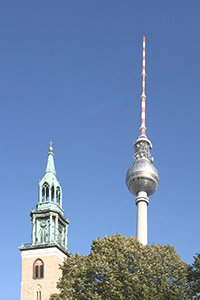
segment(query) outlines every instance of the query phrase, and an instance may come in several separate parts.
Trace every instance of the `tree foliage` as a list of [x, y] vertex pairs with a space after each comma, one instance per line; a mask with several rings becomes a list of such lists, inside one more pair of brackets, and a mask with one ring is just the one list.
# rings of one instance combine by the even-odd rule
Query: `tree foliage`
[[136, 238], [121, 237], [120, 233], [111, 237], [107, 236], [93, 241], [90, 254], [85, 256], [77, 254], [67, 259], [61, 267], [62, 271], [62, 276], [59, 281], [57, 286], [61, 294], [55, 294], [51, 296], [51, 300], [87, 300], [91, 299], [106, 300], [129, 300], [127, 299], [136, 300], [144, 299], [155, 300], [173, 299], [180, 300], [187, 299], [186, 295], [187, 289], [186, 283], [187, 271], [187, 264], [182, 261], [172, 246], [148, 245], [144, 246], [138, 242]]
[[194, 263], [190, 266], [188, 266], [188, 275], [189, 289], [190, 299], [200, 299], [200, 253], [197, 253], [195, 257], [194, 255]]

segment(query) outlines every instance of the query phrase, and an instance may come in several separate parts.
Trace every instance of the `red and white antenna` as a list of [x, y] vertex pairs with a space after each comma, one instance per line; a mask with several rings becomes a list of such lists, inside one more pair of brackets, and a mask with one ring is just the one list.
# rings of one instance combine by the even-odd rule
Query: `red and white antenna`
[[146, 135], [145, 118], [145, 102], [146, 98], [145, 91], [145, 79], [146, 75], [145, 70], [145, 35], [143, 38], [143, 52], [142, 69], [142, 75], [141, 73], [142, 79], [142, 87], [141, 104], [141, 125], [140, 129], [141, 131], [141, 135], [147, 136]]

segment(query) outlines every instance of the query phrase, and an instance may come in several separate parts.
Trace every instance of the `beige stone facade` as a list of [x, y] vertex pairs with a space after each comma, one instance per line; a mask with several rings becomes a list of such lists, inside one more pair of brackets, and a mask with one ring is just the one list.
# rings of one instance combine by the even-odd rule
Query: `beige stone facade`
[[[62, 264], [65, 257], [64, 253], [56, 247], [51, 248], [31, 249], [22, 251], [22, 271], [21, 294], [21, 300], [49, 300], [52, 293], [57, 293], [58, 291], [56, 288], [57, 282], [59, 278], [62, 274], [58, 264]], [[37, 259], [42, 259], [44, 266], [43, 274], [43, 278], [39, 279], [34, 279], [34, 264]]]

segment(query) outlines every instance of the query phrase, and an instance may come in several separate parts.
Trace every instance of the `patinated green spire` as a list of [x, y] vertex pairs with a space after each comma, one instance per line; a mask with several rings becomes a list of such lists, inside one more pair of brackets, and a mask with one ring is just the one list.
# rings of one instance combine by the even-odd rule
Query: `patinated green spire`
[[50, 144], [48, 155], [48, 160], [46, 169], [46, 173], [52, 173], [56, 176], [55, 166], [54, 161], [54, 157], [53, 148], [52, 146], [53, 142], [52, 141], [48, 144]]
[[55, 246], [65, 253], [65, 255], [69, 256], [69, 251], [67, 250], [68, 244], [68, 230], [69, 220], [64, 216], [64, 212], [62, 208], [62, 188], [59, 181], [57, 180], [54, 161], [54, 155], [53, 151], [52, 142], [49, 142], [50, 146], [48, 150], [48, 158], [46, 170], [44, 177], [39, 182], [39, 196], [38, 202], [36, 206], [36, 211], [34, 208], [31, 212], [32, 224], [32, 239], [31, 246], [24, 246], [20, 247], [20, 250], [25, 250], [33, 248], [42, 248], [55, 247]]
[[48, 158], [46, 170], [45, 174], [41, 181], [39, 183], [39, 194], [38, 209], [43, 210], [49, 208], [53, 208], [60, 211], [61, 214], [63, 214], [62, 205], [62, 189], [56, 177], [56, 174], [54, 160], [54, 155], [53, 151], [52, 142], [49, 142], [50, 146], [48, 150]]

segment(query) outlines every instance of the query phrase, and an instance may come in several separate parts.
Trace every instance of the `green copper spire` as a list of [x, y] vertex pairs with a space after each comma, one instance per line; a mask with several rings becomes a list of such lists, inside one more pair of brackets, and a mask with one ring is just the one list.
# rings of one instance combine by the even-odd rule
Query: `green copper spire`
[[68, 228], [69, 222], [68, 218], [65, 218], [63, 209], [62, 208], [62, 189], [56, 177], [56, 173], [55, 169], [53, 148], [52, 146], [52, 142], [50, 142], [47, 165], [45, 174], [41, 181], [39, 181], [39, 197], [38, 202], [36, 206], [36, 211], [34, 208], [30, 214], [32, 222], [32, 232], [31, 245], [27, 245], [23, 244], [18, 248], [22, 251], [24, 250], [56, 247], [62, 251], [65, 255], [70, 256], [68, 249]]
[[[52, 247], [56, 246], [67, 255], [69, 256], [69, 251], [67, 250], [68, 244], [68, 230], [69, 220], [64, 217], [64, 212], [62, 208], [62, 189], [56, 177], [56, 173], [55, 169], [53, 148], [52, 146], [53, 142], [49, 142], [50, 146], [48, 150], [48, 158], [46, 170], [45, 174], [41, 181], [39, 181], [39, 197], [38, 202], [35, 209], [32, 210], [30, 215], [32, 219], [32, 240], [30, 248]], [[28, 247], [21, 247], [20, 250], [23, 250]]]
[[50, 146], [49, 148], [47, 165], [45, 174], [41, 181], [39, 183], [39, 199], [38, 203], [37, 208], [41, 210], [49, 208], [53, 208], [57, 210], [62, 214], [63, 214], [62, 205], [62, 189], [56, 177], [56, 174], [54, 160], [54, 155], [53, 151], [52, 142], [50, 142]]

